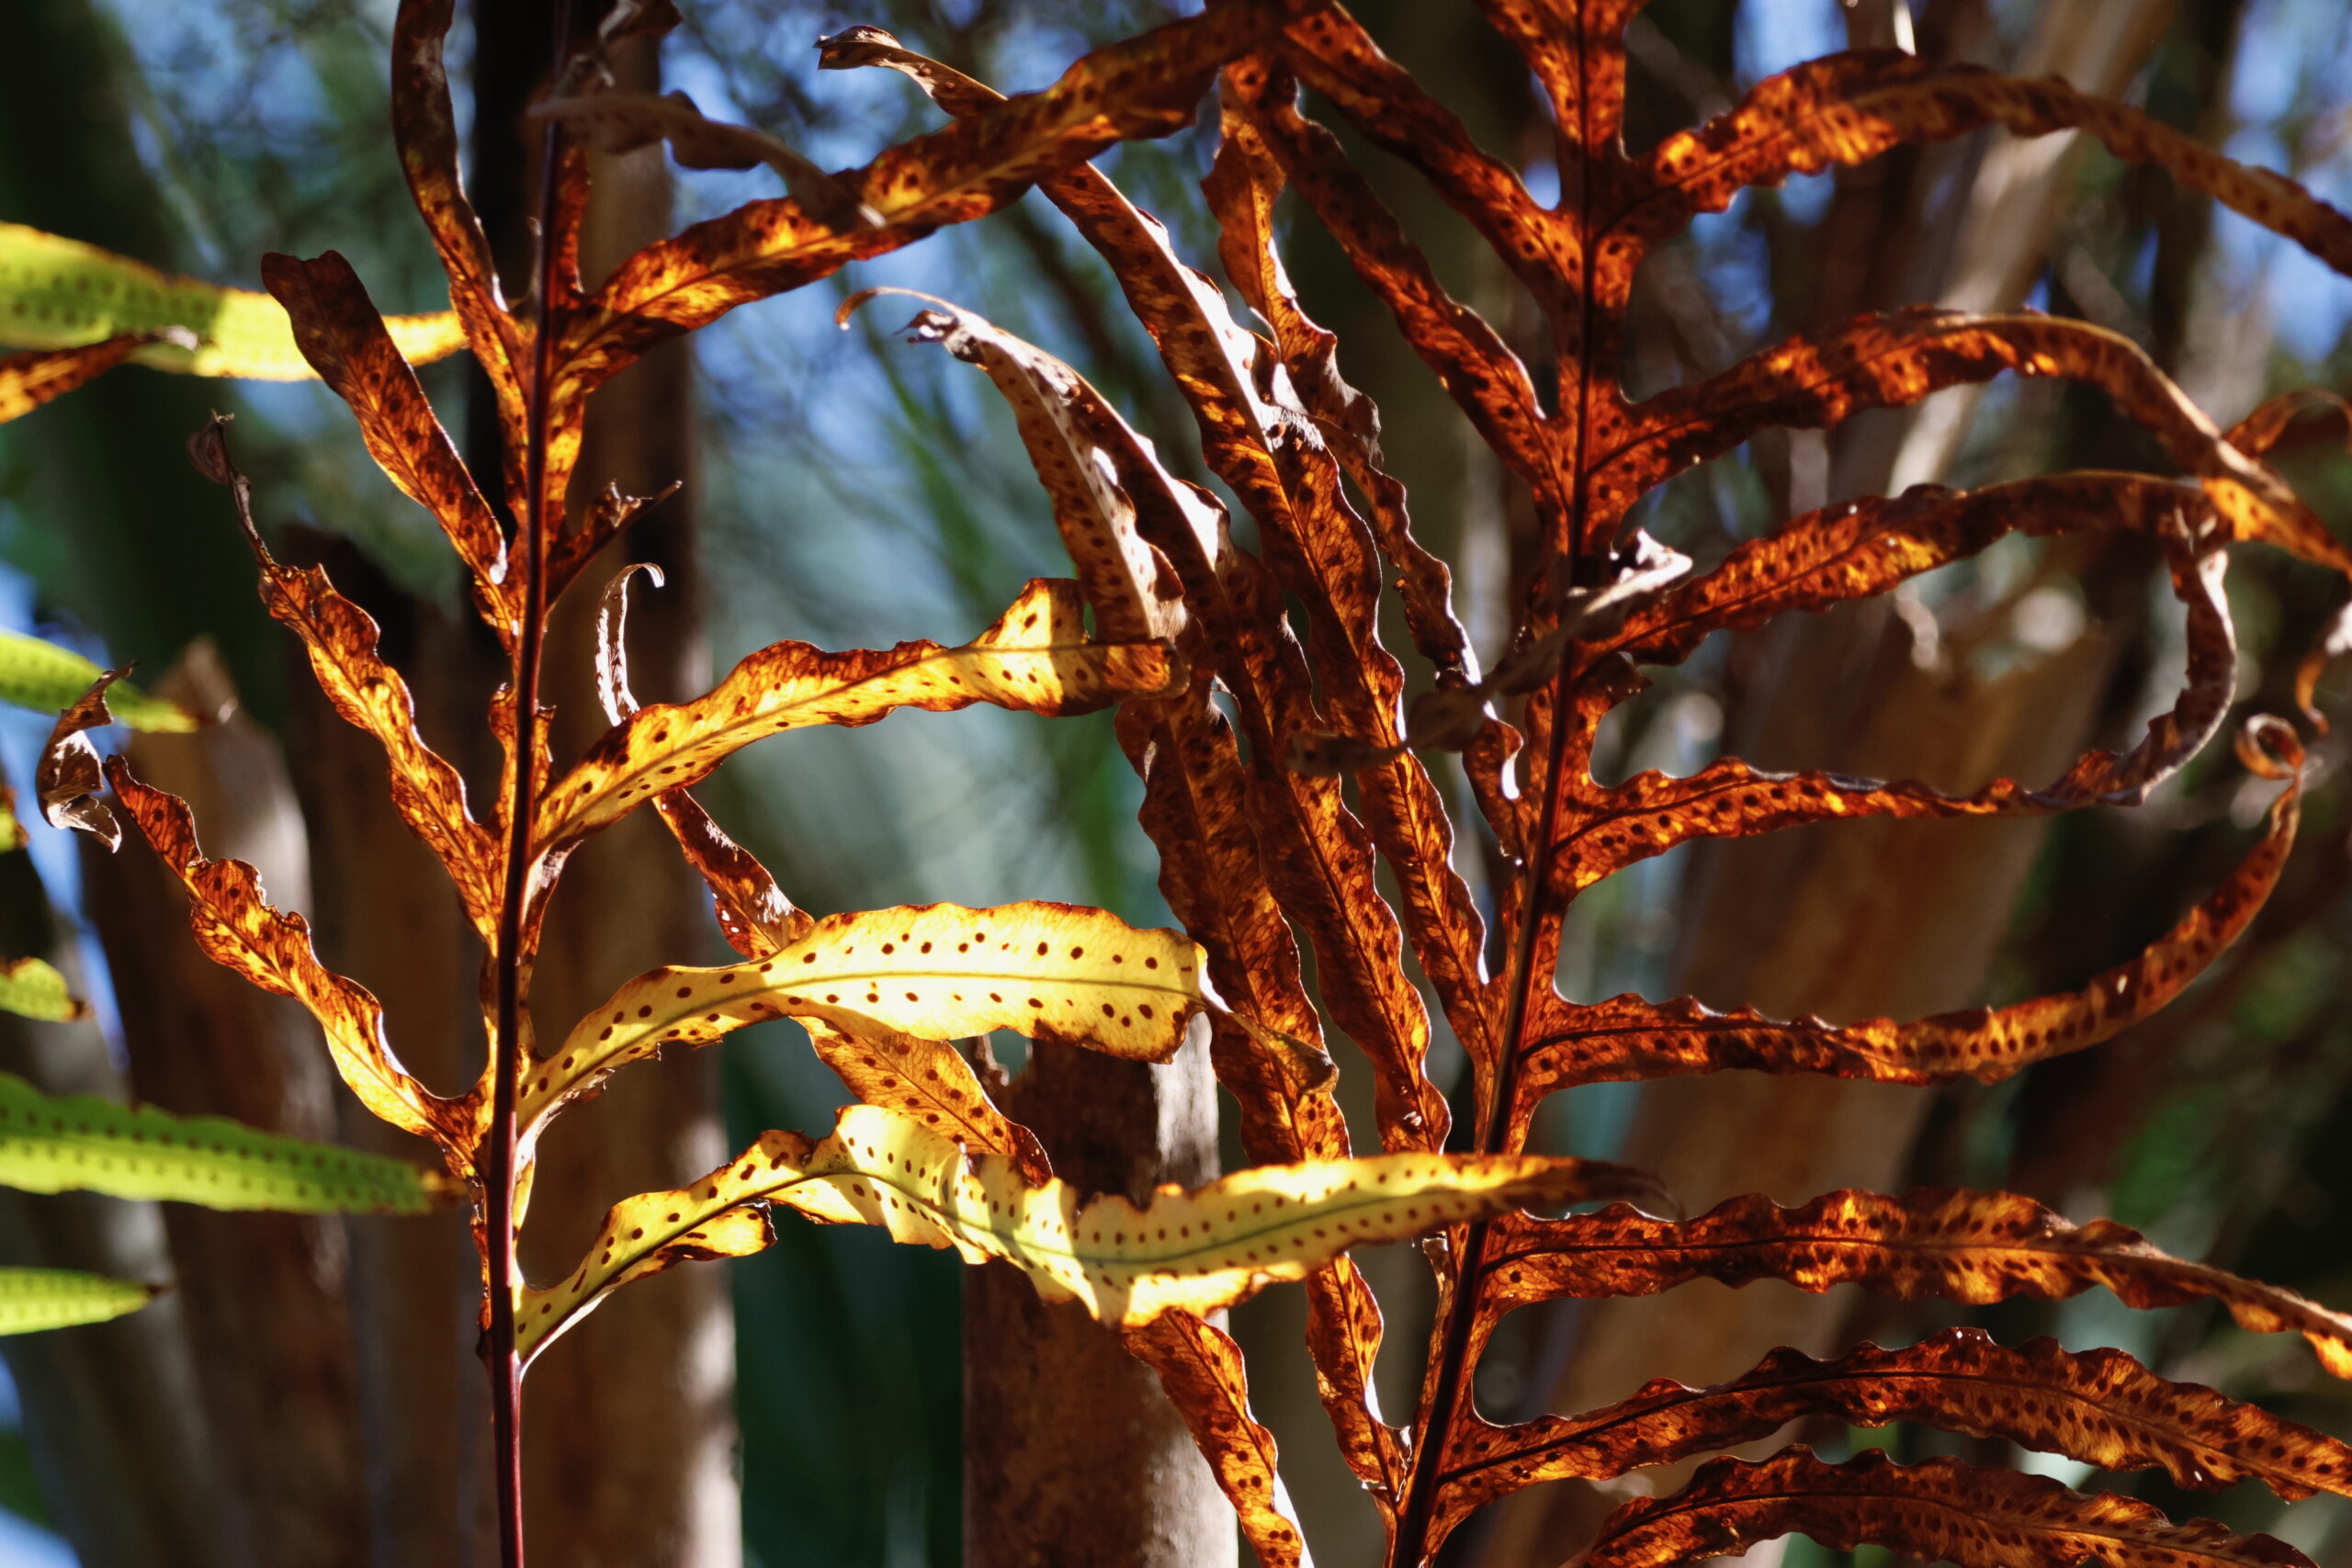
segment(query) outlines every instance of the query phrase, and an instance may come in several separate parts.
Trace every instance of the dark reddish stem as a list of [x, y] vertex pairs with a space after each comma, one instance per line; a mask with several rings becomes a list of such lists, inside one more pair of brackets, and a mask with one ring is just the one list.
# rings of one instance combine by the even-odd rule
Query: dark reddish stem
[[[1567, 708], [1574, 678], [1574, 660], [1565, 660], [1555, 684], [1539, 827], [1526, 863], [1519, 922], [1506, 975], [1509, 1006], [1489, 1104], [1483, 1108], [1476, 1151], [1499, 1153], [1506, 1145], [1521, 1042], [1538, 987], [1550, 979], [1536, 973], [1545, 889], [1549, 880], [1564, 795], [1561, 784], [1566, 763]], [[1442, 1472], [1443, 1450], [1457, 1417], [1469, 1370], [1471, 1338], [1478, 1314], [1487, 1224], [1469, 1225], [1458, 1261], [1458, 1272], [1439, 1351], [1439, 1368], [1397, 1530], [1391, 1568], [1420, 1568]]]
[[[1504, 976], [1509, 1001], [1487, 1102], [1481, 1106], [1475, 1151], [1498, 1154], [1507, 1148], [1523, 1035], [1540, 987], [1551, 985], [1552, 976], [1538, 973], [1544, 910], [1564, 804], [1571, 698], [1582, 669], [1573, 647], [1564, 656], [1552, 686], [1539, 820], [1523, 868], [1518, 920]], [[1438, 1348], [1438, 1376], [1419, 1422], [1412, 1472], [1390, 1555], [1391, 1568], [1420, 1568], [1443, 1472], [1443, 1455], [1467, 1394], [1473, 1335], [1479, 1316], [1488, 1224], [1466, 1226]], [[1587, 541], [1581, 443], [1592, 382], [1588, 375], [1556, 418], [1571, 434], [1575, 485], [1564, 536], [1567, 584], [1575, 585], [1592, 554]], [[1584, 297], [1581, 343], [1591, 342], [1593, 313], [1589, 290]], [[1583, 212], [1584, 231], [1589, 232], [1589, 212]], [[1579, 203], [1590, 198], [1587, 181]]]
[[[548, 408], [553, 367], [556, 186], [560, 175], [560, 130], [551, 119], [543, 132], [538, 179], [525, 508], [514, 554], [522, 573], [523, 604], [513, 668], [514, 750], [496, 961], [493, 1095], [486, 1165], [489, 1325], [484, 1354], [491, 1383], [501, 1568], [525, 1568], [521, 1450], [522, 1368], [515, 1348], [514, 1294], [518, 1280], [514, 1217], [517, 1168], [515, 1107], [524, 1064], [523, 997], [526, 907], [532, 880], [536, 783], [534, 762], [539, 748], [541, 666], [547, 610], [546, 561], [552, 499], [548, 492]], [[571, 0], [558, 0], [554, 8], [552, 68], [559, 70], [570, 52]]]

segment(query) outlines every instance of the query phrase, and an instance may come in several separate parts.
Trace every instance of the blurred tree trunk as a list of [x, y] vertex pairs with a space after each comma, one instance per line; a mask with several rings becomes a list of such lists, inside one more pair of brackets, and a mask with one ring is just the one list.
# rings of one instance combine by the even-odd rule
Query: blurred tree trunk
[[[2071, 1213], [2102, 1201], [2120, 1156], [2175, 1085], [2182, 1050], [2199, 1020], [2218, 1018], [2261, 974], [2256, 954], [2324, 911], [2343, 888], [2341, 863], [2298, 856], [2225, 970], [2212, 984], [2131, 1031], [2108, 1048], [2040, 1064], [2030, 1069], [2007, 1184]], [[2214, 220], [2211, 199], [2165, 182], [2153, 181], [2155, 240], [2148, 297], [2147, 344], [2160, 365], [2183, 380], [2191, 397], [2227, 421], [2229, 388], [2198, 386], [2186, 359], [2192, 336], [2213, 332], [2213, 317], [2235, 310], [2202, 295], [2196, 287]], [[2173, 92], [2187, 98], [2197, 134], [2218, 144], [2234, 126], [2227, 90], [2249, 0], [2194, 0], [2184, 15], [2186, 44], [2167, 73]], [[2136, 937], [2126, 923], [2061, 906], [2052, 909], [2032, 946], [2061, 986], [2121, 960], [2117, 939]], [[2109, 840], [2098, 863], [2099, 892], [2120, 908], [2144, 900], [2166, 908], [2177, 898], [2177, 848], [2172, 845], [2132, 857], [2128, 870]], [[2225, 330], [2236, 341], [2233, 354], [2257, 359], [2269, 348], [2268, 334], [2253, 322], [2233, 318]], [[2265, 708], [2286, 712], [2274, 671]], [[2191, 300], [2206, 319], [2192, 322]]]
[[[342, 1568], [366, 1536], [367, 1501], [344, 1224], [333, 1217], [215, 1212], [173, 1203], [164, 1215], [209, 1443], [241, 1558], [287, 1568]], [[340, 1088], [315, 1026], [296, 1002], [266, 994], [207, 959], [190, 939], [186, 895], [136, 838], [119, 856], [85, 843], [82, 861], [89, 911], [106, 948], [136, 1098], [176, 1113], [218, 1115], [301, 1138], [334, 1141]], [[240, 716], [192, 735], [140, 737], [129, 751], [142, 778], [188, 802], [209, 855], [255, 864], [273, 900], [291, 910], [311, 906], [304, 828], [276, 739]], [[218, 712], [234, 698], [209, 643], [198, 643], [160, 688], [199, 712]], [[404, 1158], [428, 1154], [410, 1139]]]
[[[388, 1568], [465, 1568], [494, 1555], [488, 1445], [489, 1404], [477, 1349], [481, 1275], [462, 1208], [412, 1219], [357, 1218], [348, 1222], [360, 1423], [368, 1452], [368, 1535], [375, 1562]], [[387, 1002], [387, 1033], [402, 1062], [439, 1093], [462, 1091], [481, 1069], [484, 1032], [477, 989], [481, 953], [437, 859], [400, 823], [386, 795], [386, 763], [379, 743], [338, 717], [311, 681], [302, 651], [289, 646], [289, 748], [311, 856], [313, 937], [325, 963], [366, 985]], [[496, 651], [486, 630], [411, 598], [385, 579], [352, 544], [330, 536], [293, 530], [278, 547], [288, 562], [322, 565], [340, 590], [379, 621], [382, 656], [408, 674], [424, 738], [474, 779], [494, 775], [494, 745], [483, 727]], [[417, 1143], [338, 1093], [343, 1141], [383, 1153], [417, 1158]]]
[[[247, 1561], [205, 1427], [181, 1301], [169, 1293], [141, 1312], [106, 1324], [0, 1340], [21, 1402], [28, 1446], [50, 1519], [86, 1564], [125, 1568], [230, 1568]], [[0, 1262], [70, 1268], [161, 1283], [173, 1274], [160, 1206], [76, 1193], [40, 1196], [0, 1188]], [[55, 1024], [0, 1015], [0, 1069], [17, 1073], [53, 1094], [86, 1093], [119, 1101], [129, 1098], [96, 1022]], [[82, 966], [59, 941], [40, 882], [25, 854], [0, 855], [0, 928], [12, 953], [45, 953], [76, 981]]]
[[[741, 1558], [740, 1501], [732, 1473], [732, 1324], [723, 1271], [681, 1269], [616, 1297], [535, 1368], [526, 1390], [525, 1458], [528, 1536], [535, 1556], [581, 1568], [675, 1562], [722, 1568]], [[568, 1116], [543, 1143], [524, 1265], [534, 1277], [567, 1271], [589, 1245], [606, 1207], [625, 1195], [685, 1184], [727, 1157], [718, 1114], [718, 1054], [693, 1053], [619, 1077], [594, 1105]], [[631, 974], [701, 957], [713, 940], [706, 896], [656, 818], [644, 811], [600, 835], [573, 856], [549, 916], [531, 999], [541, 1039], [552, 1043]], [[630, 619], [632, 670], [644, 700], [680, 700], [705, 685], [690, 512], [673, 498], [590, 568], [548, 640], [557, 755], [573, 755], [605, 727], [594, 693], [589, 629], [594, 592], [624, 560], [651, 560], [668, 580]], [[538, 133], [520, 117], [547, 75], [551, 12], [545, 0], [478, 11], [474, 192], [512, 299], [526, 296]], [[691, 360], [682, 343], [657, 351], [613, 382], [594, 405], [571, 501], [582, 507], [611, 480], [631, 493], [653, 493], [693, 468]], [[629, 252], [666, 233], [671, 208], [666, 156], [660, 144], [628, 156], [595, 156], [582, 261], [590, 287]], [[658, 55], [635, 44], [614, 64], [620, 86], [658, 91]], [[495, 433], [481, 413], [469, 420], [477, 473], [496, 475]], [[582, 6], [574, 35], [585, 39], [601, 6]]]
[[[2047, 822], [1849, 823], [1697, 847], [1682, 911], [1679, 987], [1718, 1007], [1747, 1003], [1781, 1016], [1915, 1016], [1977, 1001]], [[1991, 682], [1920, 667], [1912, 629], [1883, 601], [1816, 617], [1791, 617], [1764, 634], [1762, 670], [1729, 731], [1727, 750], [1764, 766], [1921, 777], [1946, 789], [1974, 788], [1995, 775], [2052, 778], [2096, 737], [2119, 644], [2098, 635]], [[2074, 167], [2065, 139], [1909, 151], [1840, 177], [1820, 243], [1815, 332], [1861, 310], [1933, 297], [1980, 310], [2015, 309], [2044, 266]], [[1898, 1190], [1934, 1098], [1914, 1089], [1735, 1072], [1645, 1085], [1622, 1158], [1657, 1172], [1692, 1214], [1741, 1191], [1794, 1203], [1839, 1187]], [[1602, 1404], [1660, 1375], [1701, 1384], [1737, 1375], [1776, 1344], [1829, 1352], [1850, 1309], [1849, 1292], [1816, 1296], [1770, 1284], [1744, 1291], [1687, 1290], [1658, 1298], [1554, 1305], [1540, 1328], [1555, 1374], [1537, 1383], [1541, 1408], [1572, 1413]], [[1956, 393], [1913, 415], [1860, 420], [1791, 468], [1788, 511], [1942, 477], [1976, 402]], [[2019, 69], [2056, 72], [2094, 92], [2122, 92], [2161, 38], [2171, 0], [2070, 1], [2043, 8]], [[1555, 1563], [1584, 1542], [1614, 1501], [1590, 1487], [1546, 1486], [1521, 1494], [1489, 1514], [1462, 1560], [1510, 1568]], [[1928, 53], [1969, 54], [1984, 24], [1967, 5], [1939, 11], [1945, 31], [1921, 39]], [[1885, 5], [1863, 5], [1849, 15], [1857, 43], [1884, 42]], [[1938, 220], [1929, 195], [1945, 170], [1969, 181]]]
[[[1029, 1279], [1006, 1264], [994, 1263], [964, 1271], [965, 1568], [1037, 1568], [1046, 1564], [1117, 1564], [1121, 1568], [1230, 1568], [1238, 1559], [1234, 1513], [1154, 1374], [1075, 1303], [1045, 1304]], [[1197, 1185], [1216, 1176], [1216, 1094], [1204, 1051], [1193, 1044], [1164, 1067], [1115, 1060], [1075, 1047], [1033, 1042], [1028, 1068], [996, 1098], [1007, 1114], [1035, 1131], [1060, 1179], [1087, 1192], [1123, 1192], [1140, 1204], [1162, 1182]]]

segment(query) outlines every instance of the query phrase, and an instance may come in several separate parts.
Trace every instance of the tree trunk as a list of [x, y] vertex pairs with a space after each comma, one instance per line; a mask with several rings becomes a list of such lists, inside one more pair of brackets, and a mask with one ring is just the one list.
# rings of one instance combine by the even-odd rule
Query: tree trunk
[[[1238, 1561], [1238, 1535], [1233, 1512], [1154, 1374], [1075, 1303], [1046, 1305], [1026, 1277], [1004, 1263], [990, 1263], [965, 1272], [965, 1568], [1227, 1568]], [[1216, 1174], [1216, 1097], [1204, 1050], [1190, 1044], [1166, 1066], [1124, 1062], [1073, 1047], [1033, 1043], [1028, 1068], [995, 1099], [1007, 1114], [1035, 1131], [1060, 1178], [1087, 1192], [1119, 1191], [1140, 1202], [1160, 1182], [1197, 1185]]]
[[[0, 1339], [21, 1404], [28, 1444], [49, 1517], [85, 1563], [111, 1568], [228, 1568], [247, 1562], [205, 1433], [180, 1300], [168, 1294], [139, 1313], [105, 1324]], [[170, 1279], [172, 1269], [159, 1205], [74, 1193], [40, 1196], [0, 1188], [0, 1260], [11, 1265], [71, 1268], [157, 1283]], [[56, 1024], [0, 1015], [0, 1069], [17, 1073], [51, 1094], [86, 1093], [119, 1101], [128, 1097], [96, 1023]], [[0, 917], [11, 953], [45, 953], [73, 979], [80, 971], [70, 952], [53, 943], [45, 894], [26, 855], [0, 856]]]
[[[346, 1286], [349, 1251], [343, 1222], [331, 1216], [228, 1213], [171, 1203], [164, 1217], [211, 1450], [243, 1557], [280, 1568], [345, 1568], [366, 1536], [367, 1492], [357, 1416], [357, 1367]], [[155, 858], [136, 841], [117, 856], [85, 844], [83, 863], [88, 907], [106, 947], [136, 1098], [181, 1115], [209, 1114], [304, 1139], [334, 1141], [339, 1086], [316, 1027], [296, 1002], [268, 995], [203, 956], [189, 933], [187, 897]], [[188, 802], [209, 855], [254, 863], [272, 898], [288, 909], [311, 905], [304, 828], [276, 739], [240, 716], [191, 735], [139, 737], [129, 752], [142, 778]], [[198, 643], [159, 689], [199, 712], [218, 711], [234, 697], [209, 644]], [[410, 1139], [406, 1158], [424, 1153]]]
[[[389, 1568], [459, 1568], [491, 1560], [495, 1540], [491, 1506], [488, 1400], [476, 1349], [482, 1279], [463, 1209], [409, 1218], [356, 1218], [348, 1223], [360, 1422], [368, 1451], [368, 1536], [376, 1562]], [[304, 655], [291, 647], [289, 749], [310, 840], [314, 939], [325, 963], [366, 985], [386, 1002], [388, 1037], [403, 1063], [439, 1093], [467, 1089], [482, 1068], [484, 1032], [477, 985], [481, 955], [439, 862], [401, 824], [386, 795], [386, 762], [379, 744], [337, 716], [309, 678]], [[487, 632], [410, 598], [374, 570], [354, 546], [332, 536], [293, 530], [279, 547], [289, 562], [323, 565], [339, 589], [379, 621], [382, 657], [407, 673], [425, 739], [473, 779], [484, 776], [496, 749], [483, 728], [495, 651]], [[414, 1159], [419, 1145], [338, 1092], [344, 1142]]]

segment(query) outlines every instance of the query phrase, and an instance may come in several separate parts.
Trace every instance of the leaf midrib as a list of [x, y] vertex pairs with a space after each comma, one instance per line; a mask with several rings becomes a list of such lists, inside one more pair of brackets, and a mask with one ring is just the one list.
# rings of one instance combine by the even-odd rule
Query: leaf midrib
[[[842, 1170], [801, 1171], [771, 1186], [756, 1184], [720, 1203], [695, 1211], [658, 1233], [649, 1225], [647, 1241], [589, 1276], [605, 1282], [580, 1292], [579, 1302], [590, 1301], [627, 1269], [738, 1208], [816, 1181], [863, 1181], [897, 1192], [938, 1220], [950, 1234], [984, 1235], [1000, 1239], [1022, 1258], [1051, 1258], [1089, 1268], [1101, 1263], [1128, 1268], [1161, 1267], [1282, 1233], [1290, 1228], [1424, 1198], [1459, 1195], [1460, 1190], [1429, 1189], [1408, 1193], [1366, 1194], [1357, 1201], [1340, 1202], [1285, 1198], [1286, 1204], [1302, 1205], [1311, 1201], [1324, 1205], [1289, 1219], [1222, 1230], [1192, 1247], [1143, 1255], [1128, 1250], [1092, 1252], [1014, 1242], [1026, 1232], [998, 1225], [952, 1223], [935, 1197], [909, 1184], [904, 1178], [854, 1166]], [[1263, 1264], [1238, 1263], [1202, 1272], [1200, 1276], [1242, 1269], [1261, 1271], [1282, 1263], [1278, 1259]], [[549, 1321], [549, 1328], [560, 1325], [578, 1310], [576, 1305]]]

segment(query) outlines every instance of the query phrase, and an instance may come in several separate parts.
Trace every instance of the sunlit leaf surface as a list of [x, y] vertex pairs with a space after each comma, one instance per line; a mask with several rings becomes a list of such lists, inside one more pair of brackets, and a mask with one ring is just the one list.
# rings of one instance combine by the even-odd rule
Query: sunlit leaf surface
[[984, 909], [933, 905], [830, 916], [768, 957], [718, 968], [664, 968], [631, 980], [573, 1030], [551, 1058], [536, 1066], [524, 1087], [519, 1113], [526, 1128], [628, 1062], [652, 1055], [669, 1043], [703, 1044], [748, 1023], [785, 1015], [819, 1021], [854, 1037], [874, 1026], [933, 1040], [951, 1040], [1003, 1029], [1140, 1061], [1165, 1061], [1182, 1045], [1190, 1019], [1213, 1003], [1201, 974], [1198, 949], [1179, 931], [1135, 929], [1104, 911], [1060, 904], [1027, 902]]
[[771, 1132], [736, 1160], [690, 1188], [627, 1199], [611, 1212], [591, 1256], [562, 1283], [525, 1293], [518, 1309], [525, 1354], [533, 1353], [616, 1284], [691, 1260], [757, 1251], [771, 1240], [765, 1207], [780, 1203], [822, 1223], [882, 1224], [899, 1240], [956, 1249], [970, 1262], [999, 1258], [1023, 1269], [1048, 1301], [1076, 1300], [1104, 1323], [1136, 1329], [1175, 1309], [1201, 1314], [1243, 1299], [1269, 1282], [1295, 1280], [1357, 1244], [1402, 1239], [1476, 1215], [1655, 1190], [1648, 1179], [1617, 1166], [1545, 1157], [1408, 1155], [1250, 1168], [1192, 1191], [1162, 1187], [1142, 1209], [1118, 1193], [1089, 1200], [1063, 1182], [1033, 1183], [1008, 1156], [967, 1156], [961, 1145], [901, 1115], [874, 1107], [850, 1106], [825, 1141]]

